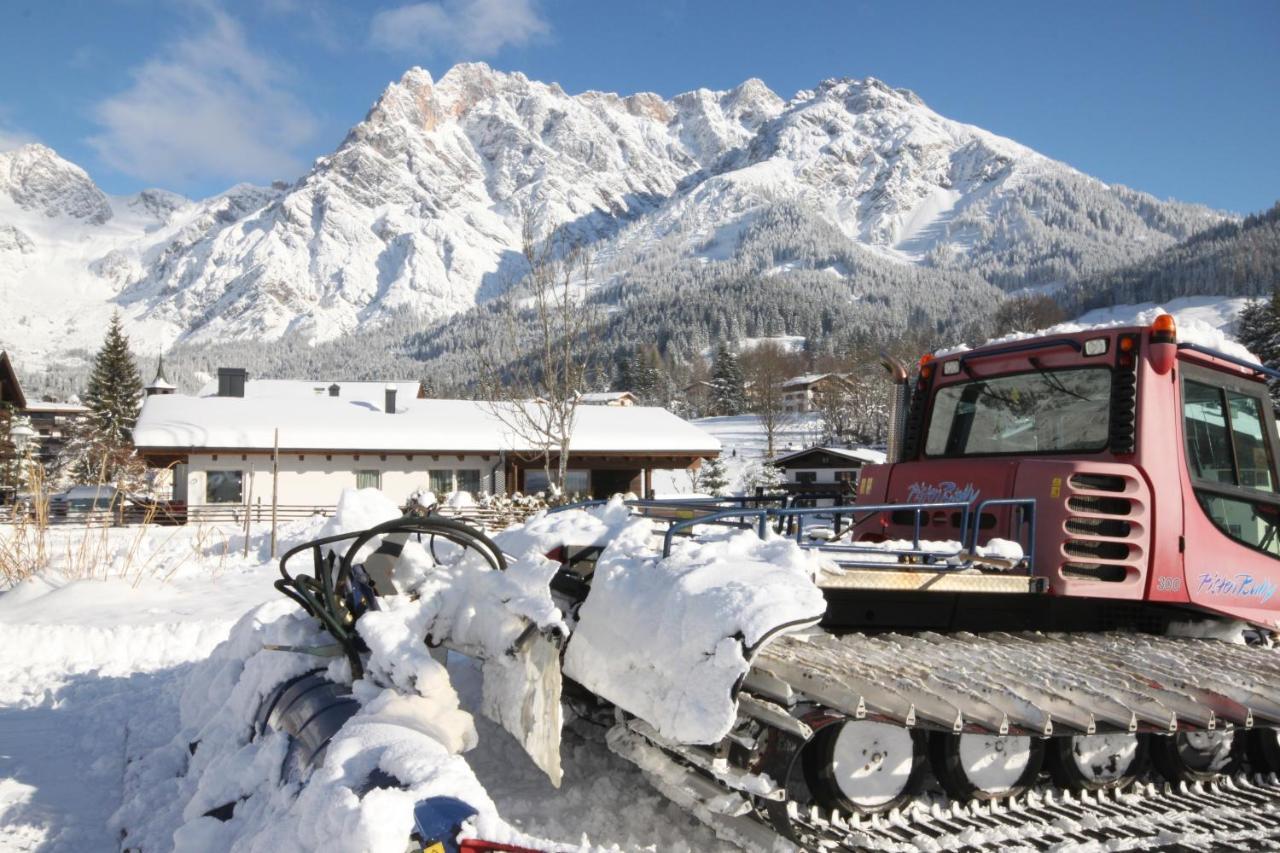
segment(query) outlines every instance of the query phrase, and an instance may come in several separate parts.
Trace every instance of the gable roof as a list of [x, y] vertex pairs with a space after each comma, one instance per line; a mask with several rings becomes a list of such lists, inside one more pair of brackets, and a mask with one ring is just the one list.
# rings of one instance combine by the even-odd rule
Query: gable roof
[[[501, 422], [489, 404], [480, 401], [421, 399], [408, 395], [399, 397], [394, 415], [382, 411], [382, 397], [374, 401], [311, 394], [305, 395], [226, 397], [209, 396], [159, 395], [146, 398], [133, 433], [135, 446], [144, 450], [188, 451], [202, 449], [271, 450], [274, 430], [278, 429], [281, 450], [325, 450], [343, 452], [529, 452], [537, 450]], [[715, 456], [721, 445], [712, 435], [660, 407], [580, 406], [576, 412], [570, 452], [641, 452]]]
[[783, 466], [787, 463], [797, 461], [806, 455], [822, 453], [860, 465], [865, 464], [879, 464], [885, 462], [886, 456], [884, 452], [867, 448], [839, 448], [819, 446], [813, 446], [777, 457], [770, 463], [776, 466]]
[[26, 409], [26, 399], [16, 372], [6, 351], [0, 351], [0, 402], [10, 403], [19, 409]]

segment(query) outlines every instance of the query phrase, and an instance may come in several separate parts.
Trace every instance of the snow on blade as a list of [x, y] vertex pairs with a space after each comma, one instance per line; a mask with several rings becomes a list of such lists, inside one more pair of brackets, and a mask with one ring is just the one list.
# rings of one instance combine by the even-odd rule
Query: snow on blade
[[670, 558], [662, 559], [652, 551], [652, 521], [637, 518], [609, 543], [597, 562], [591, 592], [579, 613], [579, 622], [566, 650], [564, 673], [601, 696], [654, 725], [664, 737], [687, 743], [713, 743], [727, 734], [737, 715], [733, 689], [749, 667], [748, 656], [755, 646], [785, 627], [816, 622], [825, 610], [824, 598], [812, 579], [817, 563], [790, 540], [761, 541], [752, 531], [678, 543]]

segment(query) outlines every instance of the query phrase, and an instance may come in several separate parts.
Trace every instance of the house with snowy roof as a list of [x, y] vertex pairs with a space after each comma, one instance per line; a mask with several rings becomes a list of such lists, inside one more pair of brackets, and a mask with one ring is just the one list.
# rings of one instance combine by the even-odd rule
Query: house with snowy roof
[[35, 431], [33, 450], [35, 458], [43, 464], [47, 464], [56, 459], [80, 422], [87, 417], [89, 409], [74, 398], [67, 402], [60, 402], [49, 399], [33, 399], [27, 396], [22, 388], [15, 368], [6, 352], [0, 350], [0, 406], [7, 406], [17, 415], [25, 419], [30, 428]]
[[631, 391], [608, 391], [606, 392], [588, 392], [579, 394], [578, 399], [579, 404], [588, 405], [622, 406], [626, 407], [638, 405], [639, 400]]
[[[547, 488], [542, 453], [503, 422], [491, 402], [419, 398], [417, 382], [317, 382], [286, 380], [249, 380], [242, 370], [223, 368], [216, 379], [195, 395], [169, 394], [147, 396], [133, 433], [138, 452], [152, 467], [174, 467], [174, 499], [186, 503], [196, 518], [200, 506], [270, 504], [274, 460], [279, 505], [298, 507], [332, 507], [345, 487], [378, 487], [399, 502], [420, 488], [442, 495], [453, 491], [534, 493]], [[660, 407], [590, 405], [577, 408], [565, 491], [603, 497], [619, 492], [645, 493], [652, 488], [653, 471], [686, 469], [719, 454], [720, 443], [711, 435]], [[559, 464], [553, 448], [552, 466]]]
[[861, 469], [865, 464], [880, 464], [886, 460], [885, 452], [867, 448], [830, 447], [817, 445], [781, 455], [771, 460], [770, 464], [782, 470], [786, 480], [784, 486], [786, 491], [807, 496], [823, 496], [829, 499], [823, 503], [845, 503], [854, 495]]
[[781, 386], [784, 410], [788, 413], [805, 413], [815, 410], [818, 396], [840, 383], [848, 388], [848, 381], [839, 373], [816, 373], [792, 377], [784, 381]]

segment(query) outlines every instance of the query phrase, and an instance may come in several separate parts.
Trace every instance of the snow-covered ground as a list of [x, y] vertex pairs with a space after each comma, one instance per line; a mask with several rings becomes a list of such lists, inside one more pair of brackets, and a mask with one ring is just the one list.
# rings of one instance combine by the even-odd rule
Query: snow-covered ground
[[[691, 422], [721, 442], [721, 455], [729, 482], [728, 491], [735, 493], [753, 492], [753, 480], [767, 456], [767, 436], [759, 416], [748, 414], [695, 419]], [[821, 437], [819, 417], [815, 412], [795, 416], [780, 429], [775, 437], [774, 455], [811, 446]], [[673, 496], [691, 494], [694, 490], [688, 475], [681, 471], [655, 471], [654, 486], [656, 494]]]
[[[47, 550], [53, 569], [0, 594], [0, 851], [119, 851], [121, 838], [111, 820], [125, 796], [127, 762], [169, 742], [180, 729], [179, 705], [193, 669], [212, 653], [242, 615], [265, 602], [282, 600], [270, 585], [279, 576], [268, 552], [267, 530], [254, 530], [246, 559], [241, 532], [192, 527], [110, 530], [105, 545], [97, 545], [102, 532], [62, 527], [50, 532]], [[588, 737], [567, 730], [562, 752], [564, 780], [557, 791], [509, 734], [480, 715], [480, 666], [470, 659], [452, 655], [448, 671], [465, 709], [474, 712], [479, 744], [464, 757], [505, 820], [518, 830], [585, 849], [700, 851], [729, 850], [706, 829], [647, 785], [640, 772]], [[318, 535], [323, 520], [293, 522], [282, 530], [282, 549]], [[74, 556], [83, 551], [95, 554], [95, 576], [66, 580], [57, 569], [85, 575]], [[12, 528], [0, 528], [0, 536], [14, 536]]]

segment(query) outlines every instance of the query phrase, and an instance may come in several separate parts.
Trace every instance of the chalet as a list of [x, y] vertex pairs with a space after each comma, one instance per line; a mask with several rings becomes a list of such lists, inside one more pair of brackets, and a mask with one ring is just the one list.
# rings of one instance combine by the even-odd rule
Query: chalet
[[805, 413], [815, 410], [817, 397], [837, 384], [848, 386], [847, 380], [838, 373], [821, 373], [819, 374], [807, 374], [786, 379], [782, 385], [783, 402], [784, 410], [789, 413]]
[[628, 391], [611, 391], [607, 392], [591, 392], [579, 394], [578, 403], [585, 405], [598, 405], [627, 407], [638, 405], [638, 400], [634, 394]]
[[[274, 455], [278, 468], [278, 503], [295, 506], [332, 506], [347, 487], [379, 487], [399, 502], [419, 488], [436, 492], [539, 492], [547, 487], [542, 454], [496, 416], [494, 404], [476, 401], [418, 398], [416, 382], [315, 382], [280, 380], [248, 380], [243, 370], [226, 369], [197, 395], [166, 394], [147, 397], [133, 434], [137, 450], [152, 467], [174, 467], [174, 498], [191, 506], [270, 502]], [[717, 439], [662, 408], [633, 406], [581, 406], [576, 413], [565, 492], [602, 497], [618, 492], [645, 493], [651, 488], [653, 470], [685, 469], [719, 453]]]
[[847, 498], [854, 494], [860, 471], [863, 465], [883, 463], [885, 459], [884, 452], [863, 448], [843, 448], [814, 446], [782, 455], [772, 460], [771, 464], [785, 472], [787, 491], [809, 494], [829, 494], [834, 498]]
[[78, 423], [87, 416], [89, 409], [78, 402], [57, 402], [49, 400], [36, 400], [28, 398], [21, 387], [17, 374], [7, 353], [0, 351], [0, 407], [8, 406], [16, 414], [25, 418], [36, 434], [32, 454], [44, 465], [57, 458]]

